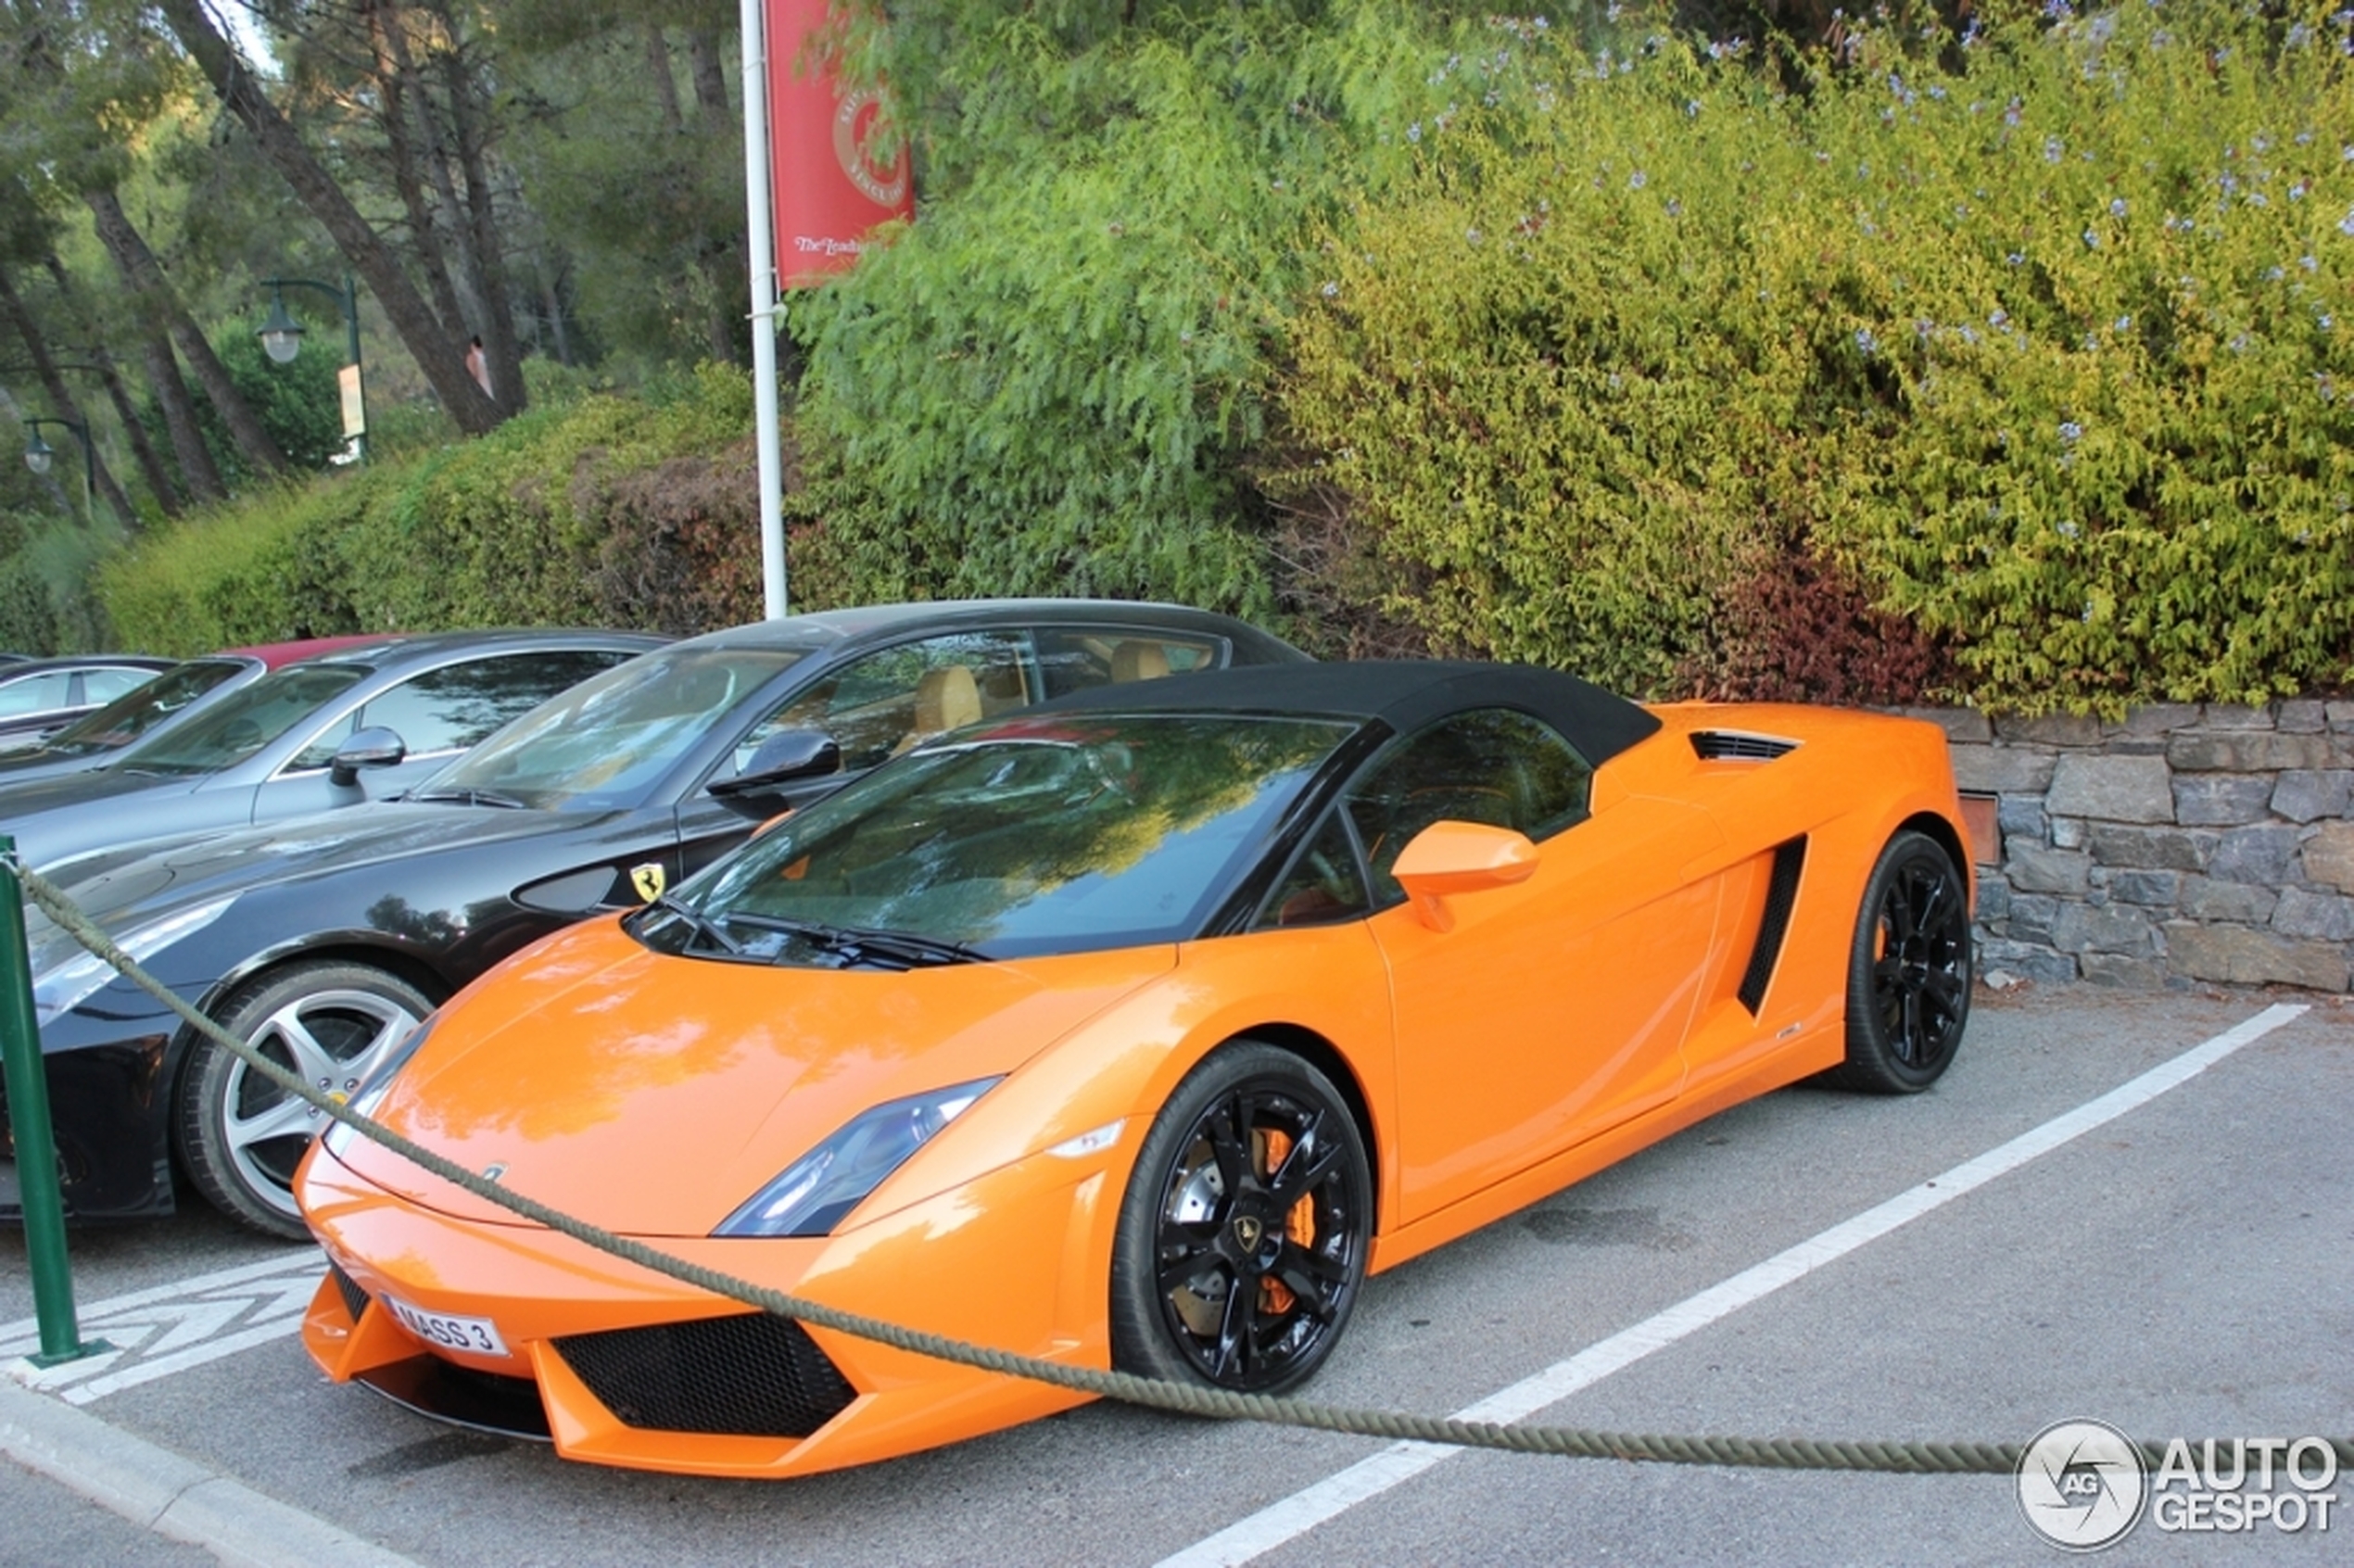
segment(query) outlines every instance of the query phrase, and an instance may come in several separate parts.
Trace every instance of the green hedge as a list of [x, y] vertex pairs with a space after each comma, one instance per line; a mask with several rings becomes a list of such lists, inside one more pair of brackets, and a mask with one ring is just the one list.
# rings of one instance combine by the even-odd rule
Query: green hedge
[[1394, 159], [1384, 145], [1434, 90], [1424, 79], [1462, 28], [1453, 4], [1262, 0], [1248, 6], [1183, 4], [1110, 9], [991, 0], [949, 11], [895, 14], [873, 41], [888, 78], [908, 85], [926, 203], [915, 225], [870, 250], [844, 279], [795, 303], [791, 320], [808, 356], [798, 417], [809, 482], [794, 508], [808, 522], [806, 576], [829, 593], [864, 601], [1032, 591], [1167, 598], [1265, 618], [1276, 613], [1260, 498], [1247, 474], [1266, 432], [1268, 387], [1306, 262], [1299, 236], [1341, 191], [1383, 175]]
[[591, 624], [686, 632], [752, 618], [758, 613], [756, 494], [748, 445], [753, 406], [748, 380], [740, 372], [711, 368], [645, 397], [593, 396], [528, 412], [484, 438], [301, 486], [285, 486], [155, 532], [100, 570], [100, 594], [124, 644], [174, 654], [240, 643], [378, 629], [423, 630], [501, 625]]
[[1728, 607], [1795, 554], [1935, 639], [1960, 666], [1947, 689], [1993, 708], [2113, 708], [2126, 700], [2248, 700], [2347, 680], [2354, 632], [2354, 100], [2344, 19], [2262, 19], [2225, 6], [2174, 1], [1973, 33], [1852, 32], [1840, 68], [1792, 94], [1770, 90], [1746, 62], [1711, 59], [1663, 36], [1588, 57], [1521, 23], [1495, 58], [1462, 67], [1462, 114], [1418, 129], [1427, 162], [1416, 179], [1330, 231], [1325, 275], [1299, 318], [1282, 407], [1297, 449], [1273, 475], [1285, 495], [1339, 495], [1380, 604], [1442, 645], [1566, 664], [1633, 691], [1702, 688], [1755, 652], [1728, 644]]
[[[1961, 696], [1993, 709], [2111, 709], [2134, 699], [2249, 701], [2347, 682], [2354, 658], [2354, 90], [2347, 19], [2313, 5], [2260, 16], [2212, 0], [2167, 0], [2079, 17], [2067, 5], [1968, 34], [1841, 24], [1835, 53], [1760, 61], [1624, 26], [1606, 48], [1527, 17], [1307, 4], [1180, 9], [1161, 34], [1117, 30], [1078, 54], [1010, 3], [943, 81], [952, 137], [919, 224], [793, 310], [810, 361], [795, 424], [810, 482], [796, 491], [795, 603], [1031, 590], [1171, 596], [1262, 616], [1330, 651], [1432, 647], [1561, 664], [1623, 689], [1893, 701]], [[157, 535], [104, 576], [121, 641], [171, 650], [351, 628], [582, 620], [685, 630], [758, 613], [748, 389], [715, 371], [654, 398], [548, 405], [487, 438], [297, 490]]]

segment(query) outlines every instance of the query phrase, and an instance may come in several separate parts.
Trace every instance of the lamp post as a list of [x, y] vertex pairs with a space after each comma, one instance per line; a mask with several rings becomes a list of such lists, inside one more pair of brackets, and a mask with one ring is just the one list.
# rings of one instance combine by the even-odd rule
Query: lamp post
[[81, 445], [83, 460], [84, 522], [92, 521], [95, 466], [93, 449], [87, 426], [78, 422], [55, 418], [27, 417], [23, 421], [29, 434], [24, 457], [28, 469], [36, 475], [47, 475], [56, 457], [55, 449], [41, 435], [42, 426], [51, 426], [71, 431]]
[[344, 374], [345, 428], [360, 462], [367, 459], [366, 421], [359, 316], [355, 280], [348, 272], [341, 286], [301, 278], [269, 278], [261, 281], [273, 292], [269, 316], [257, 331], [268, 356], [277, 364], [292, 363], [298, 352], [305, 329], [286, 310], [283, 294], [285, 287], [310, 288], [334, 299], [343, 313], [348, 334], [348, 360]]

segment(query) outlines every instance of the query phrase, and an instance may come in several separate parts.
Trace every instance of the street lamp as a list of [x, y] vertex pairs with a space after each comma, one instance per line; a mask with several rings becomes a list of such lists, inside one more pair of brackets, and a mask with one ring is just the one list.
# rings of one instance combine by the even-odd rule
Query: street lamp
[[285, 287], [310, 288], [334, 299], [343, 313], [348, 334], [348, 360], [339, 379], [343, 393], [344, 427], [360, 462], [367, 461], [365, 400], [356, 282], [348, 272], [341, 286], [301, 278], [272, 278], [261, 280], [272, 292], [271, 310], [257, 333], [270, 359], [280, 365], [290, 363], [297, 358], [305, 329], [286, 310], [283, 293]]
[[42, 426], [51, 426], [71, 431], [81, 444], [83, 459], [83, 494], [85, 521], [91, 518], [95, 463], [87, 426], [79, 422], [52, 418], [28, 417], [22, 420], [29, 433], [24, 456], [28, 469], [37, 476], [46, 476], [50, 472], [56, 456], [55, 449], [41, 435]]
[[269, 318], [259, 331], [259, 335], [270, 359], [277, 364], [292, 363], [299, 351], [300, 338], [306, 329], [286, 311], [282, 293], [273, 291], [273, 299]]

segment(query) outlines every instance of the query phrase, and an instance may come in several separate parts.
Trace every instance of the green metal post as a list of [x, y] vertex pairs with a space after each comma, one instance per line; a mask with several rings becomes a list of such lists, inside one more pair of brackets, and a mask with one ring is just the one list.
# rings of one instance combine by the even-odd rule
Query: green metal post
[[45, 1077], [34, 1010], [21, 886], [17, 876], [14, 838], [0, 833], [0, 1058], [14, 1138], [23, 1223], [42, 1351], [31, 1359], [44, 1367], [77, 1359], [104, 1347], [81, 1341], [75, 1312]]

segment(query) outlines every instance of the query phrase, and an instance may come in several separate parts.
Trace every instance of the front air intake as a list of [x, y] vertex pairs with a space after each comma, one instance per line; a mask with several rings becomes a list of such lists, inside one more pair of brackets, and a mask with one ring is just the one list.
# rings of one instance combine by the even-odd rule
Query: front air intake
[[856, 1393], [799, 1323], [766, 1313], [753, 1313], [561, 1337], [551, 1342], [564, 1361], [614, 1416], [632, 1428], [711, 1435], [800, 1438], [813, 1434], [850, 1404]]
[[357, 1324], [372, 1299], [365, 1290], [337, 1265], [330, 1261], [327, 1273], [333, 1281], [350, 1319]]

